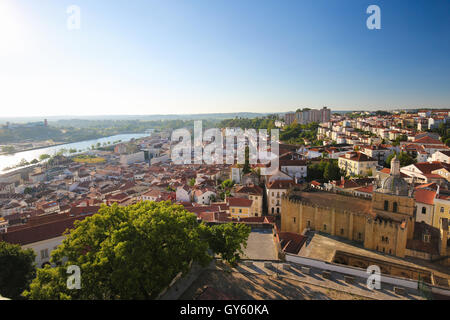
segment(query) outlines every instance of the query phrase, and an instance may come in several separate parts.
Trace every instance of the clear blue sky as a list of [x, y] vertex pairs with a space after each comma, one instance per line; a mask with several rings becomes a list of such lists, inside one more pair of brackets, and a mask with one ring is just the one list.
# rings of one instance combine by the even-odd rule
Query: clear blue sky
[[[104, 114], [161, 114], [227, 112], [281, 112], [303, 107], [319, 108], [325, 105], [335, 110], [364, 109], [389, 109], [401, 107], [450, 107], [450, 0], [389, 1], [337, 0], [286, 0], [280, 1], [248, 0], [148, 0], [142, 1], [108, 0], [0, 0], [0, 94], [1, 116], [99, 115]], [[367, 8], [371, 3], [381, 7], [381, 30], [368, 30], [366, 26]], [[81, 29], [69, 31], [66, 26], [67, 17], [66, 8], [75, 4], [81, 8]]]

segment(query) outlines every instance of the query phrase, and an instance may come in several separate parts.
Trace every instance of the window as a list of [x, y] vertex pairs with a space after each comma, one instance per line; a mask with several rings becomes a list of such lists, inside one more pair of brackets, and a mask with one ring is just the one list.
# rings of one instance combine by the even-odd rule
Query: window
[[41, 250], [41, 259], [45, 259], [48, 258], [48, 249], [43, 249], [45, 250]]
[[280, 214], [280, 208], [278, 206], [276, 210], [278, 214], [279, 212]]
[[295, 224], [296, 222], [296, 218], [294, 216], [293, 221]]
[[308, 219], [307, 224], [308, 229], [310, 226], [310, 221]]
[[233, 207], [232, 212], [233, 214], [235, 211]]
[[393, 212], [397, 212], [398, 207], [397, 202], [394, 202], [393, 205]]
[[239, 213], [242, 213], [242, 209], [239, 209]]
[[440, 212], [443, 213], [444, 213], [444, 207], [440, 207]]
[[426, 207], [422, 207], [422, 212], [421, 210], [422, 214], [426, 214]]
[[326, 227], [326, 223], [325, 225], [324, 223], [323, 230], [326, 231], [327, 225]]
[[388, 201], [386, 199], [384, 202], [384, 210], [387, 211], [388, 211], [389, 205]]
[[362, 235], [359, 231], [358, 235], [358, 239], [361, 240], [362, 240]]
[[344, 235], [344, 229], [342, 227], [340, 231], [341, 235]]

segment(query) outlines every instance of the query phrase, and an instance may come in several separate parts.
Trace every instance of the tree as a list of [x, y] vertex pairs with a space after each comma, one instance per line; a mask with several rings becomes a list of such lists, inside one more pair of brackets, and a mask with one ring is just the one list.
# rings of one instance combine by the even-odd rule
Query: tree
[[40, 162], [36, 159], [34, 159], [29, 163], [32, 164], [36, 164]]
[[46, 154], [43, 154], [39, 156], [39, 160], [42, 161], [47, 159], [50, 158], [50, 155]]
[[246, 174], [251, 172], [251, 170], [249, 162], [249, 146], [246, 146], [245, 149], [245, 163], [243, 167], [243, 174]]
[[24, 190], [24, 194], [31, 194], [33, 191], [34, 190], [30, 187], [26, 187]]
[[396, 152], [395, 152], [391, 154], [390, 154], [386, 160], [386, 166], [390, 168], [391, 164], [391, 162], [394, 156], [397, 155], [398, 160], [400, 161], [400, 165], [401, 167], [408, 166], [408, 165], [416, 163], [417, 161], [412, 157], [405, 152], [401, 152], [398, 156]]
[[446, 138], [448, 139], [445, 139], [444, 144], [445, 142], [445, 145], [450, 147], [450, 138]]
[[15, 149], [14, 146], [3, 146], [2, 148], [2, 152], [8, 153], [11, 154], [15, 153]]
[[240, 254], [243, 254], [243, 248], [246, 248], [246, 243], [251, 231], [250, 227], [241, 223], [236, 224], [230, 223], [222, 224], [215, 225], [209, 228], [204, 228], [203, 234], [208, 240], [211, 250], [233, 266], [237, 264], [240, 259]]
[[329, 180], [327, 181], [335, 180], [339, 180], [343, 174], [335, 161], [331, 161], [326, 164], [323, 174], [324, 179]]
[[8, 243], [2, 241], [0, 244], [0, 264], [1, 268], [0, 277], [0, 295], [13, 299], [18, 299], [23, 291], [27, 289], [32, 280], [35, 276], [36, 272], [34, 265], [35, 255], [32, 249], [23, 249], [18, 245]]
[[220, 198], [223, 199], [224, 199], [226, 195], [228, 198], [231, 194], [231, 190], [234, 185], [234, 181], [230, 179], [226, 179], [220, 184], [219, 189], [223, 190], [223, 192], [219, 193]]
[[[185, 210], [183, 206], [174, 205], [169, 202], [155, 202], [145, 201], [126, 207], [121, 207], [115, 204], [110, 207], [103, 205], [97, 214], [75, 223], [75, 228], [69, 232], [63, 242], [52, 254], [51, 262], [60, 265], [54, 268], [40, 269], [36, 278], [25, 295], [31, 299], [155, 299], [179, 272], [188, 272], [191, 260], [205, 266], [212, 258], [207, 249], [213, 248], [222, 254], [224, 246], [237, 246], [229, 237], [234, 235], [243, 242], [242, 232], [232, 231], [239, 226], [220, 232], [198, 222], [196, 215]], [[76, 265], [80, 267], [81, 275], [81, 289], [77, 290], [66, 289], [67, 276], [66, 271], [69, 265]], [[222, 236], [221, 240], [212, 241], [212, 234]], [[221, 245], [219, 241], [227, 241]], [[230, 256], [226, 250], [226, 257]]]
[[197, 179], [194, 178], [190, 179], [188, 184], [190, 185], [188, 186], [192, 186], [191, 187], [195, 185], [196, 180]]

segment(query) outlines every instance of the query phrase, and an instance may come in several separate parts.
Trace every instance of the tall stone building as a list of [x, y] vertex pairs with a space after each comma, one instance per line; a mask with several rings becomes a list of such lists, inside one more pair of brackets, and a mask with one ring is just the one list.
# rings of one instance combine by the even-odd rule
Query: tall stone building
[[[426, 257], [430, 259], [447, 255], [449, 251], [447, 247], [448, 221], [443, 219], [437, 238], [432, 241], [427, 238], [429, 227], [415, 221], [415, 201], [413, 195], [413, 190], [400, 175], [400, 162], [395, 156], [391, 163], [391, 170], [390, 175], [378, 181], [371, 200], [325, 192], [304, 192], [292, 190], [282, 199], [281, 222], [281, 231], [302, 233], [307, 229], [323, 232], [362, 243], [365, 248], [400, 257], [410, 256], [424, 257], [423, 253], [416, 250], [426, 247], [431, 249]], [[414, 232], [417, 224], [420, 228]]]

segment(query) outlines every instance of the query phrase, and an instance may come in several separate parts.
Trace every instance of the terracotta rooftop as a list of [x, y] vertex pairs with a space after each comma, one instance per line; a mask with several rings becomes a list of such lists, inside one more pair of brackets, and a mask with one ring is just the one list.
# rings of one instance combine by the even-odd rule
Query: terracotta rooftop
[[361, 162], [375, 161], [377, 160], [360, 152], [350, 152], [343, 155], [342, 155], [338, 158], [341, 158], [354, 161]]
[[11, 243], [15, 244], [24, 245], [36, 242], [58, 237], [62, 235], [66, 229], [72, 229], [75, 221], [79, 220], [83, 220], [86, 216], [78, 216], [76, 217], [71, 217], [47, 223], [19, 229], [14, 231], [9, 231], [6, 233], [0, 234], [0, 240]]
[[281, 232], [277, 235], [279, 235], [280, 241], [280, 245], [283, 251], [289, 253], [294, 254], [298, 254], [298, 253], [303, 245], [306, 241], [307, 237], [301, 235], [296, 233], [288, 232]]
[[240, 198], [230, 197], [226, 199], [227, 204], [231, 207], [251, 207], [253, 200], [246, 199], [244, 198]]
[[423, 203], [431, 205], [433, 205], [435, 196], [436, 196], [436, 191], [419, 188], [418, 190], [417, 188], [414, 194], [414, 195], [416, 202]]
[[266, 185], [267, 187], [267, 189], [288, 189], [294, 185], [294, 181], [292, 180], [275, 180], [270, 182]]

